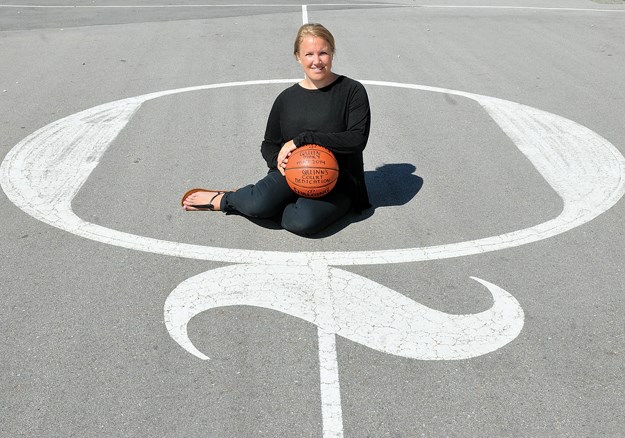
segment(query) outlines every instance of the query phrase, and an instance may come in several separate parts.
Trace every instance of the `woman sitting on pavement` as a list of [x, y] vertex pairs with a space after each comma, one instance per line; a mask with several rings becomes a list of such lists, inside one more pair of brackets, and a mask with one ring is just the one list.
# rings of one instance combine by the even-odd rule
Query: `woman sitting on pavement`
[[[331, 33], [320, 24], [304, 24], [298, 31], [294, 46], [294, 55], [304, 71], [305, 78], [285, 90], [276, 98], [269, 115], [261, 153], [269, 168], [268, 174], [258, 182], [233, 191], [194, 189], [184, 195], [182, 205], [185, 210], [220, 210], [227, 213], [237, 213], [253, 218], [276, 218], [284, 229], [300, 235], [312, 235], [322, 230], [351, 211], [361, 212], [370, 206], [364, 177], [363, 154], [368, 139], [370, 127], [370, 108], [367, 94], [362, 84], [345, 76], [338, 75], [332, 71], [332, 63], [335, 52], [335, 41]], [[339, 167], [339, 178], [336, 186], [330, 193], [319, 198], [305, 198], [294, 193], [288, 185], [284, 173], [290, 154], [298, 147], [307, 144], [316, 144], [331, 150], [337, 159]]]

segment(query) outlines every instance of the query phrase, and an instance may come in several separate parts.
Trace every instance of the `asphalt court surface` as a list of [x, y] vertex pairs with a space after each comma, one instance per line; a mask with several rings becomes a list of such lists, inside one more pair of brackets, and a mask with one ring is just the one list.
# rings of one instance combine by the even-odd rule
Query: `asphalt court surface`
[[[494, 305], [490, 292], [469, 277], [481, 278], [509, 292], [523, 310], [521, 333], [490, 352], [460, 359], [421, 360], [394, 354], [336, 335], [336, 356], [340, 385], [340, 431], [334, 434], [326, 405], [320, 378], [319, 334], [315, 325], [286, 311], [243, 304], [207, 310], [190, 319], [187, 332], [194, 346], [212, 359], [203, 362], [172, 339], [163, 312], [170, 294], [188, 279], [204, 273], [220, 287], [220, 274], [237, 265], [222, 259], [163, 255], [156, 243], [153, 252], [114, 245], [109, 235], [93, 240], [45, 224], [20, 209], [8, 198], [5, 173], [0, 208], [2, 251], [2, 354], [0, 436], [347, 436], [622, 436], [624, 393], [624, 336], [622, 200], [587, 222], [549, 238], [478, 254], [383, 262], [369, 254], [475, 241], [529, 228], [558, 216], [567, 203], [481, 104], [457, 91], [518, 103], [571, 120], [625, 152], [625, 90], [618, 79], [625, 68], [625, 6], [622, 2], [560, 1], [498, 2], [495, 8], [473, 2], [342, 4], [211, 4], [134, 2], [123, 7], [113, 2], [63, 2], [52, 2], [0, 4], [0, 147], [2, 159], [27, 136], [67, 116], [104, 104], [150, 93], [195, 86], [302, 77], [299, 65], [291, 58], [292, 40], [304, 17], [327, 26], [338, 40], [334, 71], [366, 82], [373, 114], [371, 138], [365, 153], [365, 171], [374, 207], [360, 216], [351, 216], [312, 240], [292, 235], [265, 221], [254, 222], [240, 216], [182, 212], [179, 197], [190, 186], [229, 188], [252, 182], [264, 173], [259, 147], [270, 105], [285, 83], [245, 84], [166, 95], [144, 102], [114, 139], [71, 201], [71, 210], [85, 222], [136, 236], [234, 251], [241, 250], [241, 269], [285, 254], [340, 253], [345, 263], [329, 263], [350, 278], [346, 291], [363, 278], [432, 309], [452, 315], [479, 314]], [[393, 87], [372, 82], [438, 87], [449, 92]], [[241, 271], [241, 285], [254, 284], [253, 271]], [[549, 141], [565, 141], [568, 132], [552, 130]], [[298, 270], [298, 256], [276, 267]], [[73, 171], [51, 167], [46, 172], [62, 176]], [[365, 253], [351, 264], [349, 252]], [[564, 149], [564, 162], [575, 161]]]

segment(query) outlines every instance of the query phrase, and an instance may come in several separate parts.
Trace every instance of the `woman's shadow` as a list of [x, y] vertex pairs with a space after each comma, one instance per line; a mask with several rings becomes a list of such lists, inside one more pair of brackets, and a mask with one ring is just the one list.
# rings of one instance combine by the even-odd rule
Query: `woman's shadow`
[[397, 206], [404, 205], [414, 198], [423, 186], [423, 179], [415, 174], [416, 168], [413, 164], [405, 163], [399, 163], [395, 164], [385, 164], [379, 167], [374, 171], [365, 171], [365, 179], [372, 207], [371, 211], [378, 207]]
[[393, 164], [385, 164], [377, 168], [373, 171], [365, 171], [365, 179], [369, 195], [371, 207], [359, 214], [353, 212], [338, 221], [319, 233], [310, 237], [315, 238], [321, 238], [330, 236], [340, 231], [352, 223], [356, 223], [369, 218], [374, 214], [376, 209], [380, 207], [399, 206], [404, 205], [414, 198], [423, 186], [423, 179], [415, 174], [416, 168], [413, 164], [407, 163], [397, 163]]
[[[408, 163], [398, 163], [394, 164], [385, 164], [372, 171], [365, 171], [365, 179], [370, 199], [371, 207], [360, 213], [352, 212], [322, 231], [308, 238], [316, 239], [330, 236], [340, 231], [349, 225], [370, 218], [374, 214], [376, 209], [382, 207], [406, 205], [419, 192], [423, 184], [423, 179], [415, 174], [416, 167]], [[251, 221], [260, 226], [270, 229], [281, 229], [278, 221], [266, 219], [257, 219], [247, 218]]]

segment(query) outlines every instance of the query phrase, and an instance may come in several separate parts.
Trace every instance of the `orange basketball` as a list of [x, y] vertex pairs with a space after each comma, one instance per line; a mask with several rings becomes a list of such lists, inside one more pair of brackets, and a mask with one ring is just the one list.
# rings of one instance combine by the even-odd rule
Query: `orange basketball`
[[330, 150], [318, 145], [308, 144], [299, 147], [292, 152], [288, 160], [285, 171], [286, 180], [290, 188], [297, 194], [304, 197], [315, 198], [323, 196], [329, 193], [336, 185], [339, 173], [338, 164], [335, 157]]

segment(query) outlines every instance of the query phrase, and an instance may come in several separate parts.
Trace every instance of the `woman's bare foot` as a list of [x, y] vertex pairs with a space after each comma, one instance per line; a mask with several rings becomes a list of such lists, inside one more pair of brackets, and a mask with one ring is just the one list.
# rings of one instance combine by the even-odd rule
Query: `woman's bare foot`
[[198, 189], [198, 190], [192, 192], [184, 198], [182, 202], [184, 211], [219, 211], [221, 210], [220, 206], [221, 200], [225, 192], [221, 191], [214, 191]]

